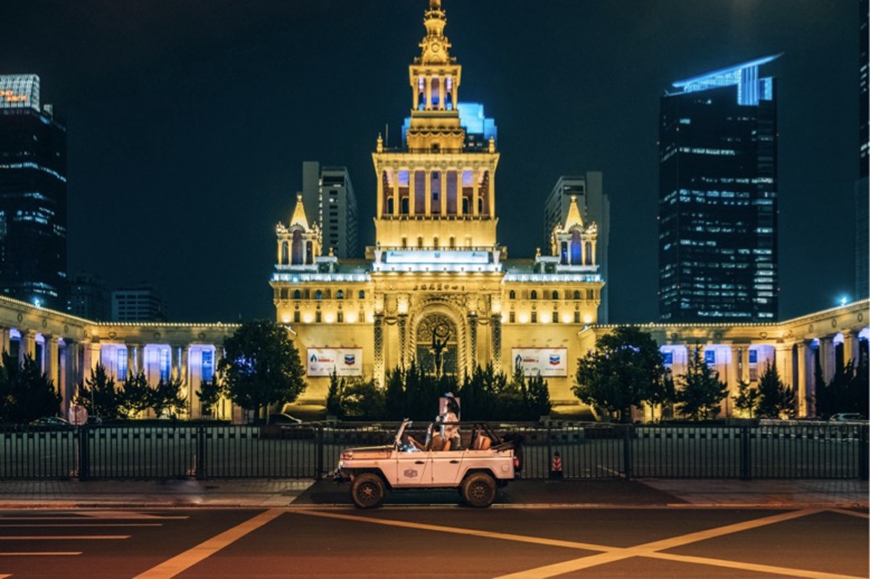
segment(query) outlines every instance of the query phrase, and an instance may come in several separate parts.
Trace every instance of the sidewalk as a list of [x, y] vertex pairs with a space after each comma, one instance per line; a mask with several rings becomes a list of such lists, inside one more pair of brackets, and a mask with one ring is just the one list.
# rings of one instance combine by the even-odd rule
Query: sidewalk
[[[714, 508], [718, 507], [821, 508], [870, 508], [868, 481], [846, 480], [758, 480], [664, 479], [630, 480], [608, 480], [576, 480], [560, 481], [516, 480], [502, 491], [496, 505], [508, 508], [550, 507], [555, 506], [599, 508], [638, 507]], [[164, 508], [183, 507], [268, 508], [277, 507], [316, 508], [351, 505], [348, 487], [331, 481], [293, 480], [170, 480], [160, 481], [0, 481], [0, 508]], [[385, 505], [455, 505], [460, 502], [455, 491], [390, 493]]]

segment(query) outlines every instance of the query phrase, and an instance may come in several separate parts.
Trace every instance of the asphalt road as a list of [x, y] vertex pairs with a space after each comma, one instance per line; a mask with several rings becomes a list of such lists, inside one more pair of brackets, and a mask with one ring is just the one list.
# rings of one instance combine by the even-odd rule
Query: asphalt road
[[833, 509], [722, 509], [662, 508], [592, 509], [503, 507], [477, 510], [447, 506], [435, 507], [399, 506], [369, 512], [346, 508], [114, 511], [0, 511], [0, 578], [57, 577], [121, 578], [312, 577], [575, 577], [711, 578], [800, 577], [837, 578], [868, 576], [868, 512]]

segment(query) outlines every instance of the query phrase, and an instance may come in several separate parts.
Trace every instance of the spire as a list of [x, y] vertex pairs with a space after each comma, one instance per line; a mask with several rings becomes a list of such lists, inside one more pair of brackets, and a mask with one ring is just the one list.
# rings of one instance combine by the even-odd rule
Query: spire
[[419, 45], [422, 49], [422, 56], [418, 61], [422, 64], [449, 64], [452, 60], [448, 53], [451, 45], [443, 32], [446, 25], [446, 17], [439, 0], [430, 0], [429, 9], [425, 12], [424, 19], [427, 34]]
[[583, 222], [576, 200], [576, 196], [572, 194], [565, 225], [563, 230], [567, 231], [574, 227], [583, 227]]
[[305, 212], [301, 194], [297, 194], [297, 203], [292, 217], [289, 226], [298, 225], [305, 231], [309, 231], [309, 226]]

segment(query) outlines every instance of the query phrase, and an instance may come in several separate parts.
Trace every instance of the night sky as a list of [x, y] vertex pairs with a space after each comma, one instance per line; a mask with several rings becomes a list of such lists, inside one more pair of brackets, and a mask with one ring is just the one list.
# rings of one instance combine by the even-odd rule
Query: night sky
[[[389, 125], [389, 145], [399, 145], [399, 127], [412, 106], [407, 67], [419, 51], [427, 0], [148, 0], [29, 0], [5, 3], [0, 20], [0, 74], [35, 73], [41, 76], [42, 100], [60, 110], [68, 126], [69, 270], [94, 272], [114, 287], [152, 282], [167, 299], [170, 321], [207, 322], [275, 318], [268, 281], [275, 262], [275, 223], [290, 220], [304, 160], [348, 166], [360, 205], [362, 246], [374, 243], [375, 178], [371, 160], [377, 137]], [[544, 200], [559, 176], [600, 169], [611, 204], [610, 275], [611, 322], [645, 322], [657, 320], [658, 100], [674, 81], [770, 54], [785, 53], [761, 72], [778, 78], [779, 133], [780, 318], [786, 319], [833, 306], [854, 288], [854, 185], [858, 170], [858, 1], [849, 0], [444, 0], [451, 53], [463, 67], [460, 100], [481, 102], [498, 127], [501, 158], [496, 183], [499, 240], [513, 257], [531, 257], [541, 243]]]

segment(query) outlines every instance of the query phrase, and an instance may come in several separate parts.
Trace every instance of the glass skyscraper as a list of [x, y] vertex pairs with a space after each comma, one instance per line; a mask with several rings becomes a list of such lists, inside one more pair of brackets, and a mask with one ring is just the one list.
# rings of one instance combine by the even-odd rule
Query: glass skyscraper
[[36, 305], [62, 311], [67, 308], [67, 231], [66, 129], [55, 119], [50, 105], [40, 106], [39, 76], [34, 75], [0, 75], [0, 291], [3, 295]]
[[676, 90], [661, 97], [659, 152], [659, 300], [661, 321], [680, 323], [703, 322], [770, 322], [776, 320], [778, 309], [777, 189], [777, 138], [776, 89], [774, 78], [759, 77], [759, 67], [779, 57], [769, 56], [674, 83]]

